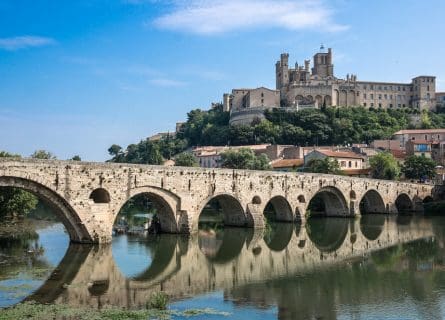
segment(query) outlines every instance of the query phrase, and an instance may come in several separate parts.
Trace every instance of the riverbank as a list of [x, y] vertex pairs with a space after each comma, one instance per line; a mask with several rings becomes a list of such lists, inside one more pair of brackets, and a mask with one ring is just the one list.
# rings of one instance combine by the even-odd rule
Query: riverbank
[[171, 319], [176, 317], [187, 318], [195, 316], [229, 316], [229, 313], [223, 312], [208, 308], [202, 309], [189, 309], [181, 311], [171, 309], [165, 310], [153, 309], [131, 310], [120, 309], [116, 307], [99, 310], [84, 308], [71, 307], [66, 305], [40, 304], [32, 302], [23, 302], [12, 307], [1, 310], [0, 315], [0, 320], [31, 319], [61, 319], [84, 320], [121, 319]]
[[3, 220], [0, 225], [0, 240], [29, 239], [35, 239], [39, 237], [36, 231], [37, 225], [40, 222], [36, 221], [27, 219], [11, 219], [9, 220]]

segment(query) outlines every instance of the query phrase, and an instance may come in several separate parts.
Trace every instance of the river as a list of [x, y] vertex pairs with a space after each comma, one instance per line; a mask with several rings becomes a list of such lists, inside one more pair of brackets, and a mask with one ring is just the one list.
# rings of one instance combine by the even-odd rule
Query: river
[[310, 219], [305, 226], [279, 223], [271, 224], [264, 230], [233, 228], [208, 229], [191, 236], [169, 235], [136, 236], [115, 235], [111, 245], [96, 246], [70, 245], [68, 236], [60, 223], [36, 223], [38, 238], [0, 242], [0, 307], [8, 307], [23, 301], [33, 300], [38, 302], [99, 309], [115, 305], [125, 309], [141, 309], [154, 292], [164, 291], [171, 298], [169, 308], [180, 310], [191, 308], [211, 308], [229, 315], [197, 315], [196, 319], [439, 319], [445, 319], [445, 219], [440, 217], [428, 218], [405, 216], [366, 215], [358, 219], [326, 218]]

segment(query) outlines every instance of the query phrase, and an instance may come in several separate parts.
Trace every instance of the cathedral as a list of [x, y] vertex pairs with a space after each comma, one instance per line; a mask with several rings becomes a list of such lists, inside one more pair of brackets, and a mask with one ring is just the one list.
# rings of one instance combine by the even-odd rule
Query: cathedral
[[234, 125], [239, 124], [249, 124], [255, 119], [264, 119], [264, 110], [274, 108], [284, 108], [288, 110], [300, 110], [306, 108], [320, 108], [324, 106], [362, 106], [368, 108], [402, 108], [409, 107], [421, 110], [427, 109], [431, 111], [436, 105], [435, 76], [417, 76], [409, 83], [396, 83], [372, 81], [359, 81], [355, 74], [348, 74], [345, 79], [337, 78], [334, 74], [333, 55], [331, 47], [326, 52], [322, 46], [319, 52], [313, 56], [311, 69], [311, 60], [305, 60], [303, 66], [296, 63], [293, 68], [289, 64], [289, 53], [281, 53], [280, 60], [275, 63], [276, 86], [275, 90], [262, 87], [254, 89], [233, 89], [231, 94], [224, 94], [223, 99], [224, 110], [231, 112], [230, 123]]

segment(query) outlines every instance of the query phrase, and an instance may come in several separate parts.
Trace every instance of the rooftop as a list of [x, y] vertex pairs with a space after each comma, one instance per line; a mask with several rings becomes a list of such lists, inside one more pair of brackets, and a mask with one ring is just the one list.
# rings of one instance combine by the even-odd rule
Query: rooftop
[[363, 157], [353, 152], [336, 151], [326, 150], [314, 150], [325, 155], [329, 157], [342, 158], [346, 158], [363, 159]]
[[302, 166], [304, 164], [304, 160], [302, 159], [279, 159], [271, 163], [271, 166], [274, 168], [289, 168]]
[[410, 129], [408, 130], [400, 130], [394, 133], [394, 135], [411, 134], [418, 134], [437, 133], [445, 133], [445, 129]]

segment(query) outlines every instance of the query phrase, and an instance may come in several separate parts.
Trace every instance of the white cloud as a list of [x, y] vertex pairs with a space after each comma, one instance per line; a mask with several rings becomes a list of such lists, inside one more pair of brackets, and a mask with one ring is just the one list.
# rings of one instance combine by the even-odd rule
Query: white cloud
[[21, 36], [6, 38], [0, 38], [0, 49], [11, 51], [33, 47], [38, 47], [50, 45], [57, 43], [54, 39], [45, 37], [25, 35], [26, 36]]
[[188, 84], [185, 82], [171, 79], [163, 78], [157, 78], [155, 79], [151, 79], [149, 82], [154, 85], [164, 87], [180, 87], [185, 86]]
[[208, 35], [238, 30], [258, 28], [281, 28], [291, 30], [311, 29], [334, 32], [344, 30], [349, 27], [333, 22], [333, 12], [320, 0], [214, 0], [192, 0], [185, 2], [176, 0], [173, 11], [157, 18], [153, 22], [156, 27], [169, 30]]

